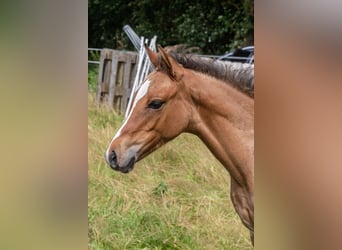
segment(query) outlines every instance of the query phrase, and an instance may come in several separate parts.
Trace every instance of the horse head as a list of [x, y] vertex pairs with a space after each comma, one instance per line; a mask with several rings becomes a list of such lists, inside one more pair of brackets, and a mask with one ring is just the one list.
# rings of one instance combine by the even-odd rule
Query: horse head
[[136, 92], [130, 112], [126, 119], [116, 134], [106, 150], [105, 157], [108, 164], [112, 169], [125, 173], [130, 172], [133, 168], [135, 163], [143, 158], [164, 144], [177, 136], [187, 128], [189, 121], [188, 111], [191, 110], [188, 103], [190, 96], [184, 91], [186, 87], [183, 82], [184, 68], [178, 63], [160, 47], [158, 47], [159, 54], [152, 51], [146, 47], [146, 50], [151, 62], [155, 66], [155, 70], [147, 76], [140, 88]]

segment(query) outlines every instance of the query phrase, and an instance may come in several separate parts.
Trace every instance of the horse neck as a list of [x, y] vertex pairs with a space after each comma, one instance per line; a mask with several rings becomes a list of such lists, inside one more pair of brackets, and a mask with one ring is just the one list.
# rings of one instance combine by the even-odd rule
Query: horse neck
[[233, 179], [242, 185], [252, 186], [254, 175], [254, 100], [228, 84], [214, 78], [196, 72], [190, 71], [191, 75], [185, 76], [184, 81], [190, 91], [193, 105], [188, 132], [195, 134], [201, 139], [215, 156], [226, 168]]

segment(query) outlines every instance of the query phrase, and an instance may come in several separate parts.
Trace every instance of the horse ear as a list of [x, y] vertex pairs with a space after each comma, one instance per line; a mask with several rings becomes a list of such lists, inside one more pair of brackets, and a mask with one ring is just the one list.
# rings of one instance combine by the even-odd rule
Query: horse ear
[[152, 51], [146, 44], [144, 44], [145, 48], [146, 51], [149, 58], [151, 62], [154, 66], [156, 69], [159, 66], [158, 55], [157, 53]]
[[166, 52], [159, 44], [158, 46], [158, 50], [161, 56], [162, 61], [161, 63], [161, 67], [166, 70], [167, 73], [172, 79], [179, 80], [181, 79], [183, 75], [183, 71], [181, 66], [168, 54]]

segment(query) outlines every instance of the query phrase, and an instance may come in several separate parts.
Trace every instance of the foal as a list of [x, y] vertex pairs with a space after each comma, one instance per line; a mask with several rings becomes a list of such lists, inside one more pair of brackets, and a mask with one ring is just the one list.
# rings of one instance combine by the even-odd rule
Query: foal
[[[224, 82], [216, 71], [215, 78], [209, 74], [216, 65], [204, 59], [190, 60], [175, 59], [159, 47], [159, 55], [146, 48], [149, 57], [155, 69], [145, 80], [136, 93], [129, 115], [110, 143], [105, 154], [106, 161], [112, 169], [126, 173], [132, 170], [136, 162], [142, 159], [167, 142], [184, 132], [196, 134], [228, 171], [231, 177], [231, 199], [236, 211], [240, 217], [243, 224], [250, 230], [252, 243], [254, 239], [254, 100], [248, 91], [244, 91], [247, 85], [245, 79], [253, 79], [254, 69], [252, 65], [226, 62], [225, 73], [229, 83]], [[183, 62], [183, 66], [179, 62]]]

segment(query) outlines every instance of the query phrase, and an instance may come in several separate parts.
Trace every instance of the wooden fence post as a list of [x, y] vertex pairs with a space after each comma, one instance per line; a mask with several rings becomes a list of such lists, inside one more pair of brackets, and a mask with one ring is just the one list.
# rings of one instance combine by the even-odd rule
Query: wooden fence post
[[109, 86], [108, 103], [108, 105], [112, 106], [114, 102], [115, 92], [116, 83], [117, 79], [118, 61], [118, 54], [113, 51], [112, 52], [112, 59], [110, 79]]
[[101, 50], [100, 56], [100, 60], [98, 76], [97, 85], [97, 90], [96, 99], [97, 103], [99, 103], [103, 100], [101, 98], [103, 90], [102, 92], [102, 88], [103, 72], [104, 67], [105, 53], [105, 51], [103, 50]]
[[97, 103], [106, 103], [110, 106], [114, 108], [118, 113], [124, 114], [130, 97], [130, 94], [136, 73], [137, 64], [137, 53], [133, 52], [128, 52], [113, 50], [105, 49], [101, 51], [99, 70], [97, 89], [97, 98], [96, 96]]

